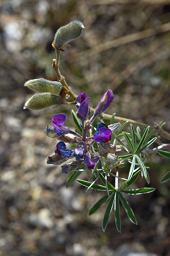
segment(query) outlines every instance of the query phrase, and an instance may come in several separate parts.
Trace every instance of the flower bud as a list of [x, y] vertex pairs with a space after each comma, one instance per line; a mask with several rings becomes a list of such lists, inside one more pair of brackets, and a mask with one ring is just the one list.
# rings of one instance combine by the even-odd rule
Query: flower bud
[[27, 87], [32, 90], [36, 92], [49, 92], [53, 94], [59, 95], [63, 86], [62, 85], [60, 82], [47, 80], [43, 78], [40, 78], [36, 79], [29, 80], [23, 85], [26, 87]]
[[52, 43], [52, 46], [57, 49], [61, 49], [63, 46], [65, 44], [75, 39], [80, 36], [83, 29], [85, 28], [82, 22], [76, 20], [71, 22], [66, 25], [59, 28], [56, 33], [54, 39]]
[[57, 135], [55, 131], [54, 127], [49, 124], [48, 124], [46, 129], [46, 133], [48, 137], [53, 138], [57, 138]]
[[111, 89], [108, 89], [104, 94], [98, 104], [91, 119], [91, 121], [95, 121], [93, 120], [97, 117], [96, 116], [104, 112], [110, 105], [114, 97], [114, 95]]
[[87, 93], [80, 93], [77, 98], [76, 101], [77, 112], [77, 116], [83, 121], [85, 121], [88, 115], [89, 109], [89, 105], [88, 98], [86, 94]]
[[58, 96], [54, 95], [50, 93], [36, 93], [38, 94], [34, 94], [31, 98], [30, 97], [27, 101], [24, 106], [24, 109], [29, 109], [36, 110], [41, 109], [52, 106], [52, 105], [61, 104], [62, 102], [61, 98]]

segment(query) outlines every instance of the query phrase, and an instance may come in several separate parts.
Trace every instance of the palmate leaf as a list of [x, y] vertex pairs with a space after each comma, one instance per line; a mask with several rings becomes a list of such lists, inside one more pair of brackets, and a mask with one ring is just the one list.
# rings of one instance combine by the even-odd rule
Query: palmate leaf
[[168, 172], [162, 176], [161, 181], [161, 183], [164, 183], [170, 181], [170, 171]]
[[139, 188], [131, 189], [123, 190], [124, 193], [127, 193], [131, 195], [138, 195], [150, 193], [156, 190], [154, 189], [156, 188], [150, 187], [141, 187], [143, 188]]
[[121, 193], [117, 192], [116, 191], [114, 198], [114, 215], [116, 228], [118, 232], [121, 232], [121, 224], [120, 209], [120, 205], [119, 201], [120, 199], [119, 194]]
[[105, 211], [104, 217], [102, 223], [102, 230], [105, 231], [109, 221], [113, 208], [114, 202], [114, 193], [115, 195], [114, 191], [109, 197], [108, 203]]
[[73, 109], [72, 111], [71, 111], [74, 122], [79, 131], [82, 132], [82, 129], [81, 122], [76, 113]]
[[119, 193], [120, 201], [128, 217], [131, 222], [137, 225], [137, 221], [134, 213], [127, 200], [126, 200], [121, 193]]
[[149, 126], [144, 129], [144, 131], [140, 131], [142, 130], [138, 127], [136, 129], [132, 126], [131, 125], [130, 133], [125, 132], [124, 135], [127, 145], [129, 152], [130, 153], [134, 154], [138, 154], [144, 149], [148, 147], [155, 142], [157, 138], [156, 137], [152, 138], [152, 135], [151, 130]]
[[97, 201], [90, 209], [89, 211], [89, 215], [91, 215], [95, 213], [102, 205], [103, 204], [107, 201], [108, 197], [108, 195], [106, 195], [104, 196]]

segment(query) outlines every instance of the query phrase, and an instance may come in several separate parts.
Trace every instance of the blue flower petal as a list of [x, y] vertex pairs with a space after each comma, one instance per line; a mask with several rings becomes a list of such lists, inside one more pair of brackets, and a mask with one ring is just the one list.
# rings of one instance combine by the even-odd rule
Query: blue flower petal
[[75, 147], [74, 154], [77, 160], [81, 160], [83, 158], [85, 149], [84, 147], [84, 143], [79, 144], [76, 148]]
[[97, 128], [97, 130], [93, 137], [94, 141], [102, 143], [102, 142], [104, 143], [110, 141], [112, 136], [112, 132], [111, 129], [107, 128], [107, 126], [105, 124], [101, 123], [100, 123]]
[[66, 126], [64, 126], [66, 119], [66, 115], [64, 114], [55, 114], [57, 115], [53, 115], [52, 118], [51, 122], [53, 127], [55, 131], [58, 136], [61, 136], [70, 131], [69, 130]]
[[92, 157], [92, 159], [89, 155], [85, 155], [84, 159], [84, 163], [85, 163], [88, 169], [94, 169], [96, 165], [99, 160], [99, 157], [97, 156]]
[[97, 106], [95, 110], [92, 119], [91, 117], [92, 122], [96, 117], [98, 115], [105, 111], [110, 105], [114, 97], [114, 95], [111, 89], [108, 89], [102, 97]]
[[85, 121], [87, 117], [89, 111], [89, 107], [88, 96], [87, 97], [86, 93], [83, 92], [79, 94], [76, 100], [77, 114], [79, 118], [83, 121]]
[[74, 155], [74, 151], [69, 149], [67, 149], [66, 144], [62, 141], [58, 143], [57, 143], [56, 147], [56, 151], [54, 151], [60, 155], [65, 158], [65, 157], [68, 158], [73, 156]]
[[56, 114], [52, 116], [52, 120], [51, 120], [54, 127], [57, 126], [57, 127], [60, 126], [64, 126], [66, 119], [66, 115], [61, 113], [62, 114]]

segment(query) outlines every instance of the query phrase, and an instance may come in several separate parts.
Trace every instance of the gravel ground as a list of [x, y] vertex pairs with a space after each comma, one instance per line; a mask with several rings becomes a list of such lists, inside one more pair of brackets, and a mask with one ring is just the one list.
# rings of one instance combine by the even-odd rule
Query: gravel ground
[[[98, 195], [87, 193], [77, 184], [70, 188], [65, 187], [66, 176], [61, 173], [59, 168], [46, 166], [46, 157], [52, 152], [55, 145], [55, 141], [47, 137], [44, 130], [54, 110], [35, 112], [23, 110], [24, 103], [30, 92], [22, 87], [26, 80], [42, 76], [51, 79], [56, 78], [51, 68], [51, 61], [53, 54], [50, 43], [57, 27], [76, 17], [80, 18], [86, 24], [87, 32], [83, 38], [67, 47], [62, 60], [64, 73], [77, 92], [83, 90], [91, 94], [91, 102], [97, 102], [107, 83], [116, 93], [114, 108], [109, 112], [117, 112], [123, 115], [148, 122], [166, 120], [168, 129], [170, 129], [169, 111], [169, 63], [170, 59], [169, 50], [170, 33], [154, 37], [103, 52], [98, 55], [92, 55], [99, 43], [140, 31], [168, 22], [170, 15], [170, 5], [166, 4], [156, 5], [120, 4], [94, 4], [90, 1], [62, 1], [0, 0], [0, 16], [0, 68], [0, 135], [0, 232], [0, 256], [65, 256], [160, 256], [170, 256], [170, 229], [169, 212], [170, 206], [168, 186], [160, 187], [157, 173], [170, 166], [166, 161], [161, 163], [158, 158], [153, 166], [151, 181], [158, 191], [145, 197], [138, 197], [131, 202], [139, 221], [139, 226], [133, 226], [127, 222], [126, 216], [122, 212], [123, 226], [123, 231], [120, 235], [116, 231], [112, 220], [106, 233], [101, 232], [100, 225], [103, 211], [91, 217], [88, 216], [88, 207], [97, 199]], [[87, 50], [91, 50], [90, 55], [86, 58]]]

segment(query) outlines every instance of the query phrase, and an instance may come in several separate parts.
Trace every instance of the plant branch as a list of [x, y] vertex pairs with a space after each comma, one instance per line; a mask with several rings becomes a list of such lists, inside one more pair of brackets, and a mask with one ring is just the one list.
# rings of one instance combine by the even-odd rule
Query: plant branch
[[[57, 76], [57, 80], [63, 85], [63, 96], [64, 96], [67, 103], [75, 104], [75, 103], [77, 96], [73, 91], [66, 81], [64, 76], [61, 73], [59, 66], [60, 58], [60, 54], [59, 50], [56, 50], [56, 59], [53, 59], [52, 64], [52, 66], [56, 72]], [[121, 122], [127, 122], [135, 125], [142, 126], [148, 126], [148, 124], [142, 122], [127, 118], [115, 115], [114, 117], [115, 121]], [[155, 127], [152, 127], [157, 133], [159, 136], [165, 139], [170, 140], [170, 133], [158, 126], [157, 127], [153, 126]], [[103, 119], [108, 120], [112, 119], [113, 117], [112, 115], [103, 113], [102, 114]], [[94, 108], [90, 108], [91, 111], [94, 112]], [[169, 24], [170, 26], [170, 23]]]

